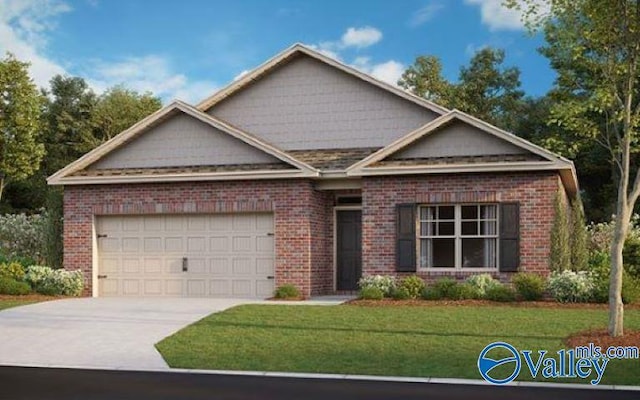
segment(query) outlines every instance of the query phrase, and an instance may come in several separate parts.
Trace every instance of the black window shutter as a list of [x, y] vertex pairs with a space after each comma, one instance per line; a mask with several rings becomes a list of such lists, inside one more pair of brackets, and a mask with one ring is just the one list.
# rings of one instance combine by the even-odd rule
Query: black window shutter
[[520, 224], [519, 211], [519, 203], [502, 203], [500, 206], [500, 221], [499, 238], [500, 246], [499, 250], [500, 254], [499, 269], [502, 272], [517, 272], [520, 264], [519, 239], [519, 228]]
[[400, 272], [416, 272], [416, 231], [415, 233], [416, 221], [415, 214], [416, 208], [416, 204], [397, 204], [396, 209], [396, 270]]

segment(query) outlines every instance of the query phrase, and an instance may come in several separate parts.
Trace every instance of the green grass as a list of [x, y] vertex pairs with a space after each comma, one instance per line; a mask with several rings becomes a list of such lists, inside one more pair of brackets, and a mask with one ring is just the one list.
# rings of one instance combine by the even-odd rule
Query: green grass
[[[158, 349], [171, 367], [180, 368], [278, 371], [432, 377], [480, 378], [476, 365], [479, 353], [486, 345], [495, 341], [505, 341], [520, 349], [556, 351], [566, 347], [563, 340], [573, 332], [606, 327], [607, 313], [604, 309], [557, 309], [498, 306], [363, 307], [346, 305], [333, 307], [317, 306], [246, 305], [208, 316], [157, 344]], [[640, 384], [640, 360], [611, 360], [601, 384]], [[640, 310], [628, 310], [625, 314], [626, 328], [640, 329]], [[517, 380], [533, 380], [524, 367]]]
[[0, 299], [0, 310], [30, 304], [37, 302], [39, 302], [36, 300], [31, 300], [9, 299]]

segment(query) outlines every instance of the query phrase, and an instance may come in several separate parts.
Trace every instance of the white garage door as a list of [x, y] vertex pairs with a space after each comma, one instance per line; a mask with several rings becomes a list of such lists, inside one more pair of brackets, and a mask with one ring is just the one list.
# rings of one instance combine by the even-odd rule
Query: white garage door
[[270, 297], [274, 289], [274, 227], [272, 214], [208, 214], [204, 215], [117, 216], [98, 217], [96, 227], [98, 250], [98, 296], [180, 296], [203, 297]]

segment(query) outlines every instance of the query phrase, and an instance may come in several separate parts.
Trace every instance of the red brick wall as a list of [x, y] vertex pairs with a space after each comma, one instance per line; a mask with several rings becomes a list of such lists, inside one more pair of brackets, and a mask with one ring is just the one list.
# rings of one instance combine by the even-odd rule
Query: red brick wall
[[[518, 173], [462, 174], [392, 177], [368, 177], [363, 179], [363, 274], [395, 274], [395, 204], [408, 203], [469, 202], [473, 203], [490, 202], [520, 202], [520, 270], [548, 274], [549, 237], [554, 211], [554, 197], [559, 188], [559, 178], [556, 172], [523, 172]], [[419, 271], [419, 275], [430, 281], [444, 275], [464, 278], [474, 272]], [[495, 274], [503, 280], [508, 280], [510, 274]]]
[[[306, 297], [313, 291], [319, 293], [332, 286], [332, 273], [326, 272], [331, 266], [330, 243], [325, 236], [329, 230], [325, 193], [314, 191], [312, 182], [305, 180], [275, 180], [270, 181], [216, 182], [198, 182], [155, 184], [67, 186], [64, 192], [64, 265], [66, 269], [83, 269], [87, 282], [86, 295], [91, 295], [92, 257], [92, 231], [93, 217], [97, 215], [130, 214], [238, 212], [272, 211], [275, 217], [276, 275], [276, 287], [288, 283], [298, 286]], [[311, 272], [312, 264], [317, 276], [312, 283]], [[311, 240], [311, 234], [318, 235], [317, 240]]]

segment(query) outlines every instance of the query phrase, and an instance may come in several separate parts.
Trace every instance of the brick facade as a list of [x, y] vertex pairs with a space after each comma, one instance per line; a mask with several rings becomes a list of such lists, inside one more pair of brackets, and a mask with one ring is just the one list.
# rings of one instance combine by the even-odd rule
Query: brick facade
[[[64, 268], [83, 270], [87, 281], [86, 295], [92, 294], [93, 236], [93, 218], [102, 215], [145, 214], [170, 213], [174, 214], [236, 212], [273, 212], [275, 220], [275, 268], [276, 286], [288, 283], [297, 285], [305, 296], [332, 292], [334, 287], [334, 208], [336, 196], [342, 194], [359, 194], [359, 191], [328, 192], [315, 190], [311, 180], [266, 180], [258, 181], [169, 183], [157, 184], [100, 185], [66, 186], [64, 193]], [[520, 202], [520, 270], [548, 274], [549, 237], [554, 211], [554, 197], [559, 190], [565, 195], [556, 172], [529, 172], [524, 173], [458, 174], [451, 175], [368, 177], [362, 179], [363, 218], [362, 225], [363, 274], [395, 274], [395, 205], [401, 203], [493, 202]], [[419, 271], [419, 275], [429, 280], [453, 273]], [[471, 273], [458, 271], [454, 276], [462, 278]], [[500, 274], [501, 279], [508, 280], [508, 274]]]
[[[452, 174], [448, 175], [368, 177], [363, 179], [363, 274], [395, 274], [395, 236], [396, 204], [407, 203], [431, 204], [438, 203], [481, 203], [520, 202], [520, 271], [540, 273], [545, 275], [549, 273], [548, 264], [550, 245], [550, 232], [554, 214], [554, 199], [559, 189], [564, 196], [557, 172], [522, 172], [514, 173]], [[475, 272], [422, 271], [418, 270], [418, 274], [427, 280], [432, 281], [442, 276], [451, 276], [462, 279]], [[510, 273], [495, 273], [501, 280], [508, 281]]]
[[[306, 297], [313, 293], [328, 292], [332, 285], [332, 264], [329, 241], [325, 240], [327, 232], [332, 228], [327, 225], [327, 193], [314, 191], [312, 182], [305, 180], [280, 180], [276, 181], [201, 182], [152, 184], [66, 186], [64, 193], [64, 263], [65, 269], [81, 269], [85, 274], [87, 286], [84, 295], [92, 295], [93, 221], [95, 216], [132, 214], [244, 212], [273, 212], [275, 220], [275, 277], [277, 286], [288, 283], [296, 285]], [[323, 240], [312, 240], [312, 235], [317, 235]]]

